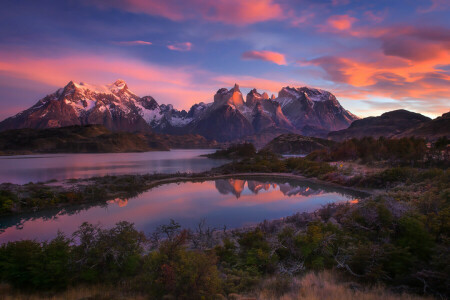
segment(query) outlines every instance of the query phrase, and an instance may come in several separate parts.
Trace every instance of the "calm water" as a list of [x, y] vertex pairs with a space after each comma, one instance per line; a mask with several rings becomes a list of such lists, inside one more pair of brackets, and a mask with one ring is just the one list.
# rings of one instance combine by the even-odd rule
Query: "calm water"
[[161, 151], [138, 153], [79, 154], [54, 154], [11, 156], [0, 156], [0, 183], [8, 182], [21, 184], [31, 182], [43, 182], [54, 179], [61, 180], [73, 178], [86, 178], [96, 176], [127, 174], [164, 173], [189, 172], [198, 172], [205, 171], [224, 164], [226, 160], [215, 160], [198, 156], [214, 152], [215, 150], [207, 149], [197, 150], [183, 150]]
[[212, 181], [177, 183], [163, 185], [143, 193], [134, 198], [110, 200], [104, 207], [94, 206], [72, 207], [63, 211], [54, 210], [27, 216], [4, 218], [0, 220], [0, 243], [13, 240], [26, 239], [33, 239], [44, 240], [54, 237], [59, 229], [67, 234], [73, 233], [82, 222], [99, 223], [106, 227], [113, 226], [117, 221], [125, 220], [134, 223], [139, 230], [150, 233], [160, 224], [167, 224], [170, 217], [186, 227], [193, 227], [204, 218], [209, 226], [220, 228], [233, 228], [257, 223], [267, 219], [276, 219], [291, 215], [297, 212], [312, 211], [329, 202], [355, 201], [360, 195], [343, 190], [300, 181], [258, 179], [245, 179], [224, 179]]

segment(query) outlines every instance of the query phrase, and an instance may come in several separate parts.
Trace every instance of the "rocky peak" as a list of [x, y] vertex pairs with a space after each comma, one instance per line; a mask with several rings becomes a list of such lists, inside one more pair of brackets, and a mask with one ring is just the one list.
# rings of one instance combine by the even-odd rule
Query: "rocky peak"
[[123, 92], [128, 90], [128, 87], [125, 81], [121, 79], [117, 79], [111, 86], [111, 91], [114, 92], [118, 92], [122, 91]]
[[253, 89], [247, 94], [246, 99], [246, 105], [249, 107], [253, 107], [254, 104], [262, 100], [266, 100], [269, 99], [268, 94], [266, 93], [261, 94], [255, 89]]
[[156, 101], [153, 97], [149, 96], [145, 96], [139, 99], [138, 98], [138, 102], [146, 109], [150, 110], [154, 110], [159, 107], [158, 103]]
[[223, 88], [219, 89], [214, 97], [214, 108], [217, 108], [223, 105], [229, 105], [235, 108], [243, 107], [244, 103], [243, 98], [238, 84], [235, 84], [233, 88], [229, 90], [225, 88]]

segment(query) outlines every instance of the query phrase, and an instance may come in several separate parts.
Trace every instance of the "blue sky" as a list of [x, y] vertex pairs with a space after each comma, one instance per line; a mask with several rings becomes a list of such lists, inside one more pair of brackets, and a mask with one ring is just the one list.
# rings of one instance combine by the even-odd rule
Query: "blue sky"
[[160, 103], [172, 103], [176, 108], [187, 109], [196, 102], [211, 101], [216, 90], [222, 87], [231, 87], [236, 81], [244, 93], [253, 88], [275, 94], [284, 86], [313, 86], [328, 90], [336, 95], [345, 108], [360, 116], [378, 115], [385, 111], [403, 108], [435, 117], [449, 110], [450, 74], [450, 2], [446, 0], [406, 1], [362, 1], [340, 0], [321, 1], [265, 0], [194, 0], [190, 1], [168, 0], [118, 0], [40, 1], [3, 1], [0, 13], [0, 119], [6, 118], [34, 104], [37, 100], [63, 86], [70, 80], [87, 82], [100, 85], [112, 82], [119, 78], [126, 80], [130, 89], [140, 96], [151, 95]]

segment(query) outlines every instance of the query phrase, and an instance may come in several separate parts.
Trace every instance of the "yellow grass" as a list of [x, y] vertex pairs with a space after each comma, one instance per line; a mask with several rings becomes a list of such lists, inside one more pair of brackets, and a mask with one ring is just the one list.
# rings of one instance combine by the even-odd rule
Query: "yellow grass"
[[[213, 299], [254, 300], [394, 300], [398, 299], [411, 300], [432, 300], [432, 297], [424, 297], [408, 294], [394, 294], [381, 286], [369, 288], [358, 285], [354, 283], [344, 282], [336, 276], [333, 272], [326, 271], [317, 274], [313, 273], [309, 273], [302, 277], [293, 279], [286, 290], [283, 289], [284, 295], [279, 295], [275, 289], [277, 278], [271, 278], [264, 281], [261, 285], [262, 289], [258, 290], [252, 295], [243, 295], [231, 294], [226, 297], [218, 295]], [[113, 300], [150, 299], [144, 295], [133, 295], [128, 293], [124, 293], [121, 289], [117, 287], [101, 285], [88, 287], [82, 286], [75, 288], [70, 288], [66, 291], [55, 294], [36, 293], [32, 294], [15, 291], [6, 285], [0, 285], [0, 300], [10, 300], [14, 299], [21, 300], [82, 300], [104, 300], [111, 299]], [[357, 288], [352, 288], [353, 284]]]
[[[330, 272], [326, 271], [318, 274], [312, 273], [307, 274], [303, 277], [294, 279], [291, 285], [290, 291], [282, 296], [275, 295], [274, 291], [266, 288], [259, 292], [255, 299], [264, 300], [280, 299], [281, 300], [296, 300], [300, 299], [305, 300], [391, 300], [401, 299], [410, 300], [417, 300], [434, 299], [430, 297], [423, 297], [407, 294], [395, 294], [380, 286], [371, 288], [365, 288], [354, 283], [345, 283], [337, 281], [337, 276]], [[276, 279], [269, 279], [264, 286], [270, 286], [270, 281]], [[350, 288], [353, 284], [355, 288]]]

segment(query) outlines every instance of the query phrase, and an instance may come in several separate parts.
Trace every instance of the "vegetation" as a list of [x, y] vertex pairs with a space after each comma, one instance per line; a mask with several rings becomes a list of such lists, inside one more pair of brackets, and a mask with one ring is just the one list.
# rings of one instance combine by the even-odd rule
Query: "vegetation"
[[394, 165], [401, 166], [425, 166], [433, 165], [442, 167], [443, 164], [448, 167], [448, 158], [442, 155], [441, 152], [448, 144], [447, 138], [442, 138], [435, 142], [433, 146], [428, 148], [427, 143], [424, 139], [411, 137], [407, 138], [393, 139], [389, 139], [382, 137], [377, 139], [370, 137], [365, 137], [361, 139], [351, 139], [336, 144], [328, 149], [317, 150], [308, 155], [308, 159], [319, 161], [359, 161], [365, 164], [381, 161], [385, 162], [390, 166]]
[[376, 297], [367, 285], [387, 285], [391, 291], [382, 292], [389, 298], [391, 293], [408, 292], [448, 296], [450, 256], [449, 234], [450, 230], [450, 191], [448, 173], [442, 169], [416, 173], [411, 179], [392, 187], [387, 193], [353, 204], [330, 204], [314, 213], [299, 213], [281, 220], [266, 221], [253, 228], [222, 231], [206, 228], [203, 223], [196, 231], [184, 230], [174, 221], [160, 227], [149, 238], [137, 231], [132, 224], [123, 221], [109, 230], [85, 223], [70, 238], [60, 234], [50, 242], [21, 241], [4, 244], [0, 249], [0, 279], [18, 289], [29, 292], [44, 291], [56, 292], [76, 285], [113, 285], [126, 295], [137, 295], [159, 299], [170, 296], [179, 299], [218, 299], [219, 295], [231, 297], [236, 294], [257, 295], [266, 299], [277, 299], [286, 294], [287, 299], [295, 299], [300, 294], [315, 295], [321, 293], [311, 285], [306, 291], [297, 284], [312, 277], [311, 272], [331, 270], [341, 280], [353, 282], [354, 291], [328, 277], [330, 289], [354, 299], [358, 296]]
[[[345, 185], [378, 189], [373, 197], [344, 204], [330, 204], [312, 213], [298, 213], [280, 220], [266, 221], [254, 227], [223, 231], [207, 228], [203, 222], [195, 231], [182, 228], [174, 221], [160, 227], [149, 237], [137, 231], [132, 224], [122, 221], [110, 230], [85, 223], [70, 238], [61, 233], [53, 240], [45, 242], [25, 240], [3, 244], [0, 248], [0, 281], [12, 286], [11, 294], [18, 290], [29, 293], [61, 293], [73, 287], [91, 286], [103, 291], [108, 287], [118, 290], [125, 297], [167, 299], [237, 299], [239, 294], [269, 299], [325, 298], [337, 295], [350, 299], [392, 299], [404, 292], [444, 298], [450, 296], [450, 178], [445, 164], [430, 168], [438, 159], [431, 156], [446, 148], [449, 143], [443, 140], [429, 148], [420, 140], [406, 139], [393, 141], [364, 139], [340, 143], [331, 157], [364, 162], [371, 154], [376, 155], [371, 159], [383, 162], [395, 162], [396, 166], [360, 175], [337, 164], [327, 162], [323, 152], [313, 153], [310, 157], [281, 159], [271, 152], [262, 151], [203, 174], [189, 175], [193, 179], [208, 175], [242, 172], [290, 172]], [[188, 174], [168, 175], [125, 176], [97, 178], [94, 184], [80, 185], [80, 197], [102, 197], [104, 188], [113, 193], [138, 191], [158, 181]], [[55, 190], [25, 184], [26, 190], [0, 189], [0, 207], [4, 213], [19, 205], [40, 205], [41, 201], [49, 206], [55, 203]], [[59, 192], [58, 199], [63, 199], [64, 192]]]
[[218, 150], [214, 153], [205, 155], [203, 155], [209, 158], [220, 159], [224, 158], [225, 159], [235, 159], [246, 158], [254, 156], [257, 152], [255, 146], [251, 143], [242, 143], [244, 144], [240, 144], [232, 145], [225, 149]]

